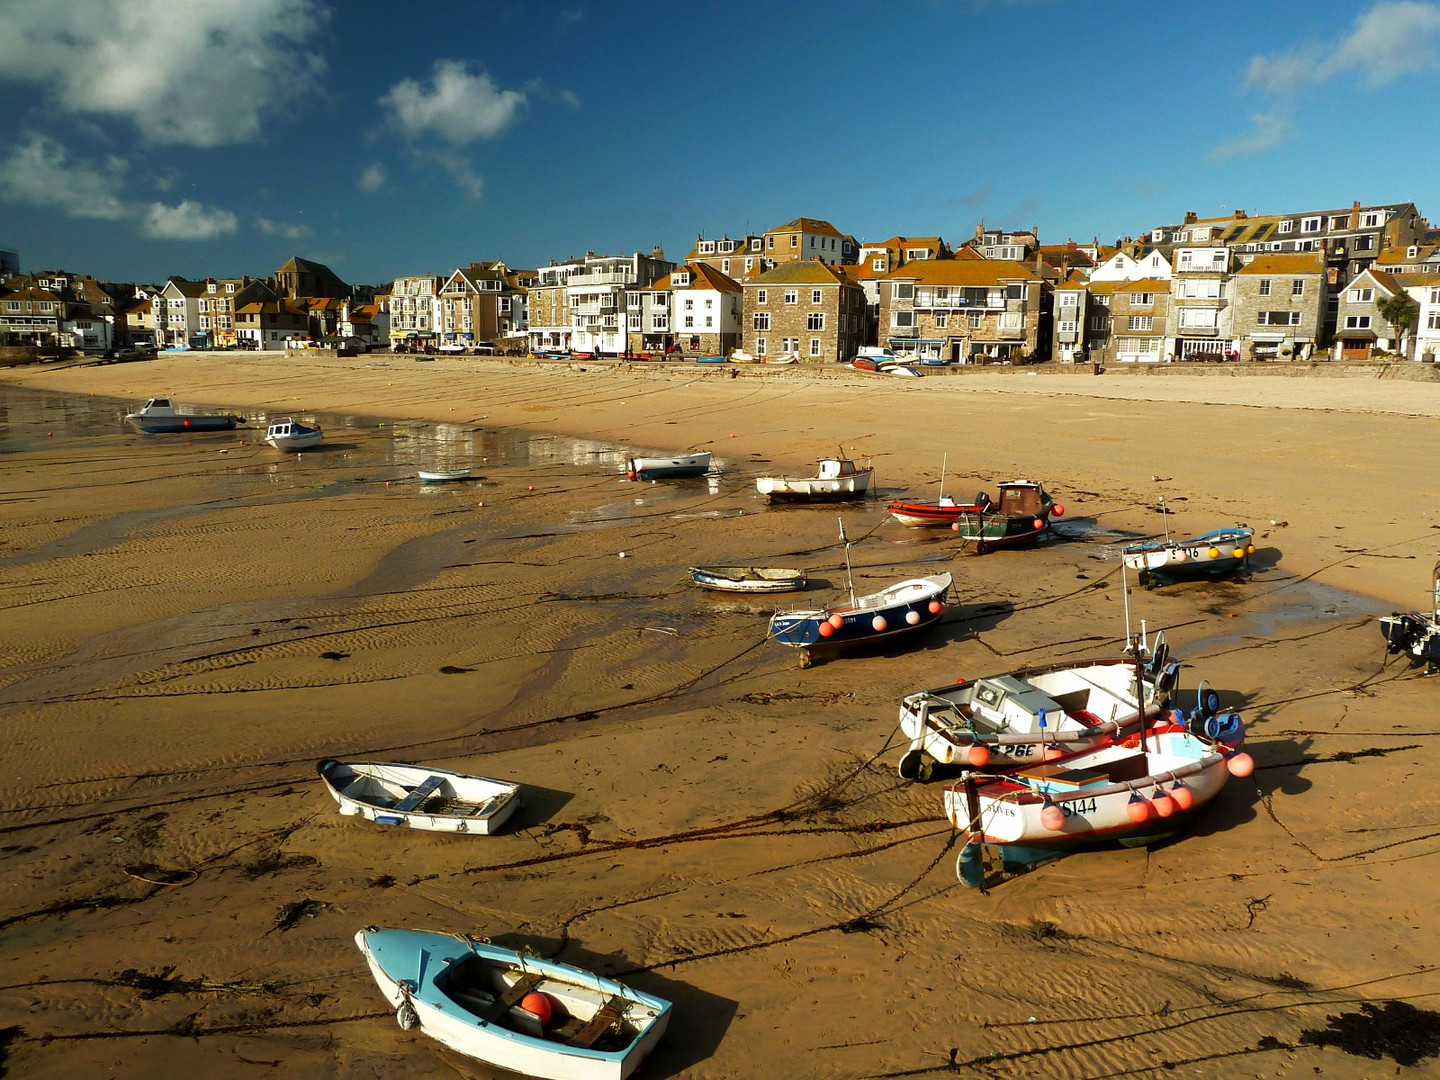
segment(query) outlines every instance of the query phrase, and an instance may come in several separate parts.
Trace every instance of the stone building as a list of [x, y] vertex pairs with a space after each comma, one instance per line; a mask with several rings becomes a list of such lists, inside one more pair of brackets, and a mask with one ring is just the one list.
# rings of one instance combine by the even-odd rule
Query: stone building
[[1091, 281], [1088, 286], [1088, 329], [1089, 357], [1092, 362], [1153, 363], [1168, 361], [1173, 353], [1170, 344], [1174, 330], [1171, 320], [1171, 302], [1170, 281], [1142, 278], [1128, 281], [1118, 280]]
[[1308, 360], [1321, 341], [1326, 304], [1325, 269], [1321, 253], [1279, 253], [1257, 255], [1232, 276], [1233, 332], [1241, 360]]
[[960, 362], [1027, 361], [1049, 351], [1049, 339], [1042, 341], [1042, 314], [1049, 300], [1046, 283], [1026, 266], [1014, 261], [976, 258], [948, 260], [922, 260], [906, 264], [880, 281], [879, 341], [897, 352], [915, 355], [916, 359]]
[[840, 269], [817, 259], [812, 261], [783, 263], [764, 274], [743, 283], [743, 348], [754, 356], [774, 359], [791, 356], [803, 362], [845, 362], [854, 356], [863, 340], [865, 299], [862, 289]]

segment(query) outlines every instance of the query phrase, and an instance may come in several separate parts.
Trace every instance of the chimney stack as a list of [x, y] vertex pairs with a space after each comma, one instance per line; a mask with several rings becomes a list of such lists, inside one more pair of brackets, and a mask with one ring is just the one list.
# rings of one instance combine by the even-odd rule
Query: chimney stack
[[1183, 224], [1187, 225], [1195, 223], [1198, 219], [1196, 212], [1192, 211], [1186, 211]]

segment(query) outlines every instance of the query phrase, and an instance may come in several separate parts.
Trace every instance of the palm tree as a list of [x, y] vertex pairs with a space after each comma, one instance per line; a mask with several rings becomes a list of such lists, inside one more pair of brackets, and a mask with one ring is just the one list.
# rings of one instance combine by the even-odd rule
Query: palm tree
[[1376, 302], [1376, 308], [1380, 314], [1395, 329], [1395, 342], [1394, 353], [1404, 359], [1403, 345], [1406, 329], [1417, 324], [1420, 305], [1405, 292], [1400, 290]]

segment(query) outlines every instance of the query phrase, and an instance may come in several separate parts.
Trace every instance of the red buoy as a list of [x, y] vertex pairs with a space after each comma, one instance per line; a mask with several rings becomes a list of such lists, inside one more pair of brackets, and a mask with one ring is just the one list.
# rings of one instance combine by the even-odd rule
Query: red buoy
[[834, 635], [835, 629], [829, 621], [822, 621], [818, 627], [818, 633], [823, 638], [828, 638]]
[[931, 614], [938, 615], [943, 611], [943, 603], [937, 599], [932, 599], [928, 605], [928, 609]]
[[1066, 819], [1064, 811], [1057, 805], [1053, 803], [1049, 803], [1041, 810], [1040, 819], [1042, 826], [1051, 831], [1058, 832], [1063, 831]]
[[1063, 516], [1065, 511], [1063, 505], [1057, 503], [1052, 506], [1051, 513], [1054, 517], [1059, 517]]
[[988, 747], [982, 744], [972, 744], [967, 751], [967, 761], [973, 768], [983, 768], [988, 764], [991, 758], [991, 753]]
[[1043, 528], [1045, 524], [1044, 520], [1038, 517], [1033, 520], [1032, 525], [1035, 530], [1039, 530]]

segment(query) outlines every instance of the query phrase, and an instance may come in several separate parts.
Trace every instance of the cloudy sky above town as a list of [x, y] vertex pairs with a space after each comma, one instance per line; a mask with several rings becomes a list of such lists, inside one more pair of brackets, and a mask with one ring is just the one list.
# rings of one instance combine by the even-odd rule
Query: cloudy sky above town
[[9, 104], [0, 155], [0, 247], [19, 251], [22, 269], [67, 269], [121, 281], [269, 273], [292, 254], [323, 261], [350, 282], [374, 283], [493, 258], [532, 268], [588, 251], [618, 254], [659, 247], [680, 259], [696, 238], [760, 232], [802, 215], [824, 219], [863, 242], [900, 234], [965, 239], [975, 227], [1038, 228], [1042, 242], [1130, 236], [1195, 211], [1203, 217], [1408, 201], [1440, 220], [1440, 142], [1433, 117], [1440, 63], [1440, 0], [1214, 2], [1190, 5], [1084, 0], [918, 0], [902, 3], [743, 0], [721, 5], [475, 0], [397, 5], [351, 0], [0, 0], [0, 96]]

